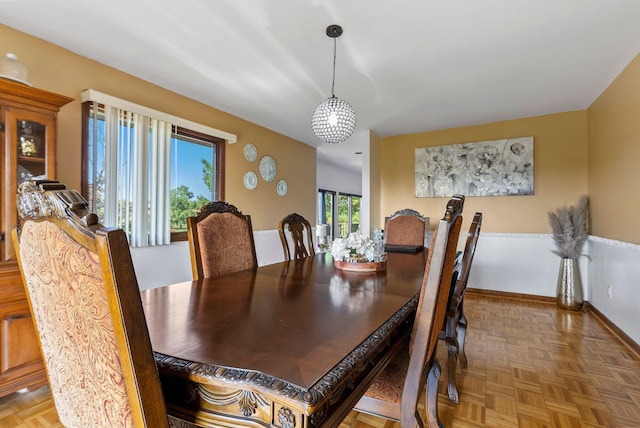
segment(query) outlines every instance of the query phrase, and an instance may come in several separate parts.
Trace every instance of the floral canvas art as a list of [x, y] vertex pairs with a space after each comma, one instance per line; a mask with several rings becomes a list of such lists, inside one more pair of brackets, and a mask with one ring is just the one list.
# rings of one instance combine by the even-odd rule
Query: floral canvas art
[[455, 194], [470, 196], [533, 195], [533, 136], [523, 137], [415, 149], [415, 197], [450, 197]]

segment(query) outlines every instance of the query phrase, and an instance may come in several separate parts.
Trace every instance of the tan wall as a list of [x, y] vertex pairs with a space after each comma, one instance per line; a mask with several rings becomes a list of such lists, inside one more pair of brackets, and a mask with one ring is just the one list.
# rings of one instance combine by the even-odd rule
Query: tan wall
[[401, 208], [412, 208], [431, 218], [431, 229], [443, 213], [447, 198], [416, 198], [414, 189], [415, 153], [416, 148], [528, 136], [534, 136], [534, 195], [527, 196], [483, 197], [467, 197], [465, 204], [465, 222], [469, 222], [475, 211], [483, 212], [483, 232], [535, 233], [550, 233], [546, 213], [560, 206], [576, 204], [580, 195], [587, 193], [587, 112], [584, 110], [466, 127], [382, 138], [381, 150], [381, 219]]
[[588, 109], [589, 166], [589, 183], [591, 226], [591, 234], [598, 236], [636, 244], [640, 244], [640, 228], [638, 220], [640, 209], [640, 138], [640, 56], [637, 56]]
[[[13, 51], [29, 70], [31, 84], [36, 87], [75, 98], [76, 101], [64, 107], [59, 114], [58, 179], [73, 188], [79, 189], [81, 180], [81, 108], [79, 99], [81, 91], [89, 88], [158, 110], [237, 135], [238, 143], [226, 146], [226, 172], [225, 199], [252, 217], [252, 222], [255, 230], [276, 228], [280, 219], [290, 212], [297, 212], [310, 220], [315, 218], [315, 181], [316, 157], [315, 148], [179, 95], [36, 38], [0, 25], [0, 54]], [[245, 190], [243, 183], [244, 173], [249, 170], [258, 171], [257, 162], [251, 164], [243, 158], [243, 146], [250, 142], [258, 148], [258, 157], [268, 154], [275, 158], [278, 167], [276, 179], [268, 184], [260, 179], [258, 187], [252, 191]], [[288, 194], [282, 198], [276, 194], [276, 182], [283, 177], [288, 183]]]
[[376, 208], [380, 207], [381, 201], [381, 176], [380, 172], [381, 162], [381, 157], [380, 153], [381, 149], [381, 137], [371, 131], [370, 136], [370, 189], [370, 205], [371, 209], [370, 216], [370, 228], [381, 227], [380, 224], [384, 221], [380, 216], [380, 210]]

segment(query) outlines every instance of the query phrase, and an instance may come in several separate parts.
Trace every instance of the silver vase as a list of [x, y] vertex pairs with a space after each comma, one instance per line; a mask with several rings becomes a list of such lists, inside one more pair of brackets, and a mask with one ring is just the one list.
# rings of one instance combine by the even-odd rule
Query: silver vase
[[574, 258], [562, 258], [561, 261], [558, 277], [556, 298], [558, 306], [564, 309], [577, 311], [581, 309], [583, 304], [583, 295], [579, 269], [578, 260]]

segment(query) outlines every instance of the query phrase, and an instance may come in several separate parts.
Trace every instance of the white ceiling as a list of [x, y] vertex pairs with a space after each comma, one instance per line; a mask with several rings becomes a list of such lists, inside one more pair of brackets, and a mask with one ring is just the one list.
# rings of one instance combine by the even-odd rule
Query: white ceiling
[[329, 24], [340, 24], [345, 32], [337, 41], [336, 95], [352, 104], [358, 118], [356, 131], [369, 129], [382, 136], [420, 132], [587, 108], [640, 50], [640, 0], [177, 0], [114, 0], [102, 1], [70, 0], [31, 0], [27, 1], [0, 1], [0, 22], [110, 66], [319, 148], [317, 157], [358, 171], [362, 164], [355, 152], [361, 150], [353, 140], [337, 145], [320, 144], [311, 131], [310, 118], [316, 105], [331, 94], [333, 42], [324, 31]]

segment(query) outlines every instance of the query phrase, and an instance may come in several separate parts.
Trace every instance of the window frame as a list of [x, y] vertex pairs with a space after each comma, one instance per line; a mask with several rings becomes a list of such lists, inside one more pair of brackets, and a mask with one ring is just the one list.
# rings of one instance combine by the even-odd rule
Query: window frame
[[[177, 125], [173, 125], [172, 135], [182, 136], [213, 144], [216, 161], [214, 166], [215, 174], [214, 178], [215, 186], [213, 190], [213, 196], [219, 200], [225, 200], [225, 152], [226, 142], [224, 139], [193, 130]], [[93, 102], [87, 101], [82, 103], [82, 132], [81, 136], [82, 140], [81, 149], [81, 193], [85, 198], [89, 199], [89, 134], [91, 115], [91, 107]], [[188, 240], [187, 232], [171, 232], [170, 237], [170, 243]], [[105, 105], [101, 103], [97, 104], [101, 106]]]

